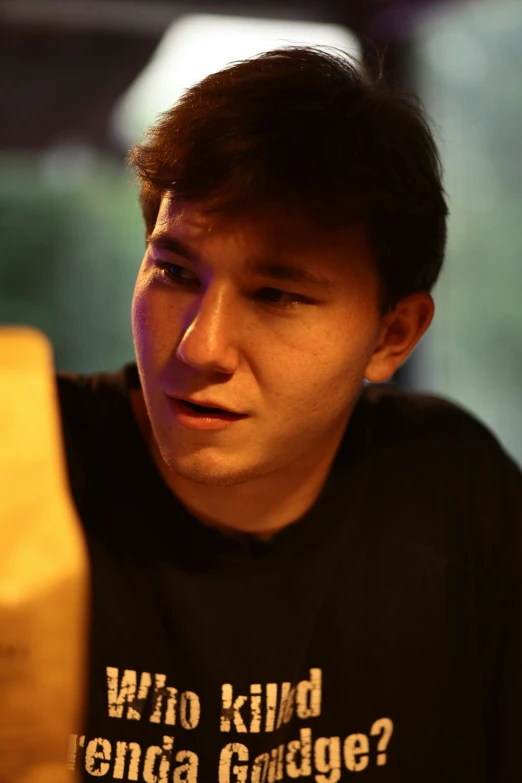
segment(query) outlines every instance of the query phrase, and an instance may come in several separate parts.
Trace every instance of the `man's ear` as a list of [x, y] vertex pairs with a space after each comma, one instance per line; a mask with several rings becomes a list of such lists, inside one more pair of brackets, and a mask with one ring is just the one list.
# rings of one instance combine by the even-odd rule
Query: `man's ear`
[[392, 312], [383, 317], [382, 324], [374, 351], [364, 373], [364, 378], [373, 383], [380, 383], [389, 380], [397, 370], [406, 360], [430, 325], [434, 315], [434, 301], [430, 294], [424, 290], [410, 295], [401, 300]]

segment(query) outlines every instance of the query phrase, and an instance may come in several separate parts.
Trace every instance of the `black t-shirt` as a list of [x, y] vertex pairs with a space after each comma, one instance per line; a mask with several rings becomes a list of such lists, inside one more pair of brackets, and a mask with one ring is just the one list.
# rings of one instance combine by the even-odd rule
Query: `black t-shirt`
[[265, 543], [247, 535], [228, 537], [193, 518], [164, 482], [144, 442], [130, 405], [129, 391], [141, 383], [133, 362], [117, 372], [88, 375], [56, 373], [71, 490], [86, 535], [92, 572], [92, 596], [89, 697], [84, 735], [70, 737], [69, 769], [83, 769], [83, 777], [162, 783], [270, 783], [303, 778], [322, 783], [359, 779], [377, 783], [512, 783], [521, 777], [522, 696], [521, 587], [522, 472], [488, 428], [463, 408], [440, 397], [401, 390], [388, 383], [363, 388], [322, 493], [307, 514]]

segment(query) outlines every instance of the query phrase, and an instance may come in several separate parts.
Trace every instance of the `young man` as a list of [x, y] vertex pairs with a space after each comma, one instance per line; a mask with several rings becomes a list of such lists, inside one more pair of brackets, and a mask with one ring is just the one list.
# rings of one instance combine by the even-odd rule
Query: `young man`
[[240, 783], [308, 778], [323, 783], [348, 780], [361, 771], [368, 782], [461, 781], [507, 783], [517, 778], [521, 711], [520, 580], [521, 472], [491, 432], [466, 410], [434, 396], [403, 391], [388, 383], [428, 329], [435, 311], [431, 293], [443, 263], [447, 215], [436, 148], [421, 109], [387, 86], [376, 83], [339, 53], [293, 46], [235, 64], [192, 87], [130, 155], [140, 178], [147, 242], [131, 308], [136, 360], [118, 372], [84, 376], [57, 374], [71, 486], [89, 546], [93, 580], [89, 707], [84, 735], [71, 737], [70, 769], [81, 769], [85, 779]]

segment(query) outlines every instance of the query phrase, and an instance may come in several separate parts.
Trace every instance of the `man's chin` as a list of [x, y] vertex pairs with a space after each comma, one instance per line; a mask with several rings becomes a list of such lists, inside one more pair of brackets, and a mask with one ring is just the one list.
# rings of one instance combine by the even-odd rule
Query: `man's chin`
[[255, 471], [245, 466], [238, 468], [226, 463], [224, 458], [220, 460], [212, 459], [207, 455], [197, 454], [183, 455], [173, 454], [169, 449], [160, 449], [158, 456], [163, 462], [163, 473], [174, 490], [178, 482], [187, 482], [206, 486], [229, 487], [243, 483], [255, 477]]

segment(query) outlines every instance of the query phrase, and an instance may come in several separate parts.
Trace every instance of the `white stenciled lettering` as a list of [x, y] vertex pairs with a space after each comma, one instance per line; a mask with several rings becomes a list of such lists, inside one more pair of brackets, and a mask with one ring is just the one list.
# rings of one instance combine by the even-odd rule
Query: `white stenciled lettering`
[[250, 733], [259, 733], [261, 730], [261, 722], [262, 714], [261, 710], [262, 692], [262, 688], [261, 684], [252, 684], [250, 687], [250, 691], [251, 695], [250, 698], [251, 720], [249, 729]]
[[263, 685], [256, 683], [250, 685], [250, 721], [247, 725], [247, 718], [242, 711], [248, 697], [243, 694], [235, 694], [231, 683], [222, 684], [221, 732], [231, 732], [234, 726], [238, 733], [249, 733], [271, 732], [280, 728], [283, 723], [289, 723], [295, 711], [298, 718], [307, 719], [321, 715], [322, 689], [322, 673], [320, 668], [311, 668], [310, 679], [301, 680], [295, 687], [291, 682], [283, 682], [280, 687], [275, 683], [267, 683], [263, 690]]
[[[143, 750], [137, 742], [117, 741], [113, 752], [113, 747], [108, 739], [97, 737], [87, 742], [83, 761], [86, 772], [93, 777], [106, 777], [117, 780], [138, 781], [145, 783], [198, 783], [198, 770], [199, 760], [197, 754], [188, 750], [179, 750], [175, 756], [176, 767], [172, 761], [174, 741], [173, 736], [164, 736], [162, 746], [153, 745]], [[82, 763], [77, 754], [78, 748], [84, 744], [85, 736], [69, 735], [69, 756], [67, 769], [74, 771]]]
[[[150, 695], [150, 713], [149, 720], [153, 723], [163, 723], [170, 726], [175, 725], [178, 717], [182, 727], [191, 730], [197, 727], [201, 718], [201, 706], [199, 696], [193, 691], [182, 692], [178, 700], [178, 689], [166, 684], [166, 675], [161, 673], [152, 674], [148, 672], [141, 672], [138, 687], [138, 676], [135, 670], [125, 669], [120, 679], [119, 669], [112, 667], [106, 667], [107, 677], [108, 711], [109, 717], [139, 720], [144, 716], [144, 706]], [[125, 705], [127, 709], [125, 714]]]
[[265, 731], [270, 732], [274, 730], [275, 726], [278, 692], [278, 687], [276, 683], [268, 683], [266, 686], [266, 716]]
[[232, 719], [237, 732], [246, 733], [247, 729], [245, 724], [240, 714], [240, 710], [248, 699], [245, 695], [240, 695], [233, 702], [233, 689], [232, 685], [227, 683], [222, 685], [222, 703], [220, 721], [220, 732], [230, 732]]
[[154, 723], [158, 723], [162, 722], [163, 711], [165, 706], [165, 714], [163, 722], [168, 725], [175, 725], [176, 717], [177, 689], [166, 685], [166, 674], [154, 674], [154, 692], [153, 692], [154, 706], [153, 711], [150, 717], [150, 721]]
[[322, 673], [320, 668], [312, 668], [310, 671], [310, 680], [304, 680], [300, 682], [297, 687], [296, 704], [296, 713], [300, 719], [306, 719], [319, 716], [321, 712], [322, 682]]
[[377, 748], [378, 754], [376, 760], [377, 766], [382, 766], [386, 765], [387, 759], [386, 749], [393, 733], [394, 727], [393, 722], [388, 718], [382, 718], [374, 722], [370, 730], [370, 734], [373, 736], [377, 736], [381, 734], [380, 738], [377, 744]]
[[339, 737], [321, 737], [316, 740], [314, 747], [314, 762], [316, 770], [320, 773], [315, 776], [316, 783], [338, 783], [341, 777], [341, 743]]
[[173, 783], [198, 783], [198, 766], [199, 760], [197, 755], [191, 751], [184, 750], [177, 753], [176, 756], [176, 762], [184, 762], [174, 769]]
[[[240, 743], [230, 743], [223, 748], [220, 755], [218, 773], [218, 783], [246, 783], [248, 774], [248, 765], [249, 755], [248, 748], [244, 745]], [[233, 763], [235, 760], [236, 755], [238, 763]]]
[[109, 740], [101, 738], [95, 738], [88, 743], [85, 754], [85, 769], [90, 775], [99, 777], [103, 776], [109, 771], [112, 747]]
[[276, 729], [279, 729], [283, 722], [284, 717], [286, 709], [287, 701], [290, 692], [291, 686], [291, 682], [285, 682], [281, 685], [279, 709], [277, 721], [276, 725]]
[[285, 744], [281, 744], [276, 748], [272, 749], [270, 756], [270, 762], [268, 772], [267, 783], [274, 783], [283, 779], [283, 767]]
[[71, 771], [75, 769], [76, 759], [78, 744], [78, 735], [74, 734], [69, 736], [68, 741], [67, 753], [67, 757], [66, 768]]
[[201, 706], [199, 696], [194, 692], [190, 691], [186, 691], [181, 694], [180, 713], [180, 723], [183, 728], [189, 730], [195, 729], [199, 724], [201, 716]]
[[[286, 771], [288, 776], [292, 778], [305, 777], [312, 775], [311, 756], [311, 741], [312, 733], [310, 728], [305, 728], [300, 730], [300, 739], [289, 742], [287, 746], [286, 761]], [[300, 765], [297, 765], [296, 757], [299, 753]]]
[[[167, 783], [170, 769], [172, 751], [175, 738], [167, 736], [163, 736], [163, 746], [150, 746], [147, 750], [144, 763], [143, 776], [145, 783]], [[156, 772], [156, 770], [159, 762], [159, 768]]]
[[151, 673], [145, 672], [141, 674], [139, 687], [137, 695], [137, 672], [133, 670], [124, 670], [120, 685], [119, 680], [119, 669], [112, 667], [106, 667], [107, 678], [108, 710], [109, 717], [122, 718], [125, 704], [127, 704], [127, 712], [125, 718], [139, 720], [152, 683]]
[[267, 776], [270, 757], [268, 753], [264, 753], [255, 758], [253, 763], [251, 777], [251, 783], [265, 783]]
[[[128, 742], [118, 741], [116, 747], [116, 755], [113, 776], [116, 779], [125, 779], [131, 781], [138, 781], [139, 764], [141, 755], [141, 748], [137, 742]], [[125, 776], [125, 770], [128, 751], [130, 753], [130, 757], [127, 774]]]
[[369, 765], [369, 741], [367, 735], [360, 733], [356, 733], [347, 736], [344, 742], [343, 749], [345, 766], [350, 771], [362, 771]]

